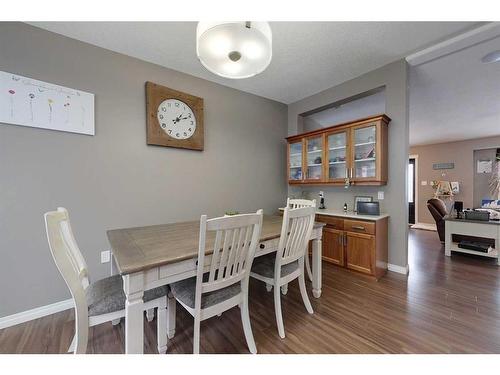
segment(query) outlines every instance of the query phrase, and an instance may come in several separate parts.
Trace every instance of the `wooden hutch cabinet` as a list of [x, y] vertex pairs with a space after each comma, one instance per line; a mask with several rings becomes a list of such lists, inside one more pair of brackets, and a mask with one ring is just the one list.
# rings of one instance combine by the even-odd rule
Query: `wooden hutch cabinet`
[[376, 116], [333, 126], [286, 138], [288, 143], [287, 155], [288, 159], [288, 184], [344, 185], [348, 179], [349, 184], [360, 185], [385, 185], [387, 181], [387, 149], [388, 125], [391, 119], [385, 115]]

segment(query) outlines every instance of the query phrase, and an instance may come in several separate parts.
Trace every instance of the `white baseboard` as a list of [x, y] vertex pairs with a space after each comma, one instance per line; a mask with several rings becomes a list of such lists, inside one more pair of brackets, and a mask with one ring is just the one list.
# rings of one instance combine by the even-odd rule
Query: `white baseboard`
[[66, 300], [43, 306], [22, 312], [0, 318], [0, 329], [2, 329], [22, 323], [39, 318], [69, 309], [74, 307], [73, 299], [68, 299]]
[[392, 264], [388, 264], [388, 270], [394, 272], [407, 275], [409, 272], [409, 265], [406, 265], [405, 267], [397, 265]]

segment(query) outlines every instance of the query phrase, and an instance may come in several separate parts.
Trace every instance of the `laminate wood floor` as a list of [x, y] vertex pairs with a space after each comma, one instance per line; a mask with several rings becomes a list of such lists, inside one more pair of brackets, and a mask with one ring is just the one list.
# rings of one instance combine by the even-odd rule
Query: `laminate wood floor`
[[[435, 232], [411, 229], [409, 255], [410, 277], [390, 272], [378, 282], [358, 274], [324, 263], [323, 268], [323, 296], [319, 299], [311, 298], [315, 314], [307, 314], [301, 299], [297, 282], [290, 284], [288, 294], [282, 298], [286, 338], [280, 339], [276, 330], [272, 293], [267, 293], [263, 284], [254, 280], [250, 284], [250, 315], [258, 353], [500, 353], [500, 269], [491, 259], [455, 254], [447, 258]], [[0, 353], [66, 353], [74, 331], [73, 311], [65, 311], [0, 331]], [[235, 309], [201, 323], [201, 353], [248, 353], [242, 329], [239, 310]], [[124, 353], [124, 327], [123, 322], [115, 327], [108, 323], [90, 329], [88, 353]], [[192, 353], [193, 320], [178, 304], [176, 336], [169, 342], [168, 353]], [[156, 319], [149, 324], [145, 319], [145, 353], [156, 353]]]

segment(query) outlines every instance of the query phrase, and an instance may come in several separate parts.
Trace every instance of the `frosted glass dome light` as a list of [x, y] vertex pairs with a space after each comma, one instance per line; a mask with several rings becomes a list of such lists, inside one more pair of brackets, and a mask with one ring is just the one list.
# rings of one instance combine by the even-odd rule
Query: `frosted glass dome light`
[[272, 33], [268, 22], [245, 22], [199, 22], [197, 26], [196, 53], [203, 66], [213, 73], [226, 78], [239, 79], [255, 76], [266, 69], [272, 59]]

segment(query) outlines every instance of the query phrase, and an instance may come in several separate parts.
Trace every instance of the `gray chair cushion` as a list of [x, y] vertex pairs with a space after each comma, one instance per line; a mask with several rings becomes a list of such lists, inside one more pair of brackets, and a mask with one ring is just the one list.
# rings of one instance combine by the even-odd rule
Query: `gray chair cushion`
[[[86, 298], [89, 312], [89, 316], [95, 316], [122, 310], [125, 308], [125, 303], [126, 297], [123, 288], [123, 278], [119, 275], [115, 275], [113, 276], [99, 280], [88, 287], [86, 291]], [[143, 301], [147, 302], [167, 295], [168, 291], [168, 286], [162, 286], [144, 292]]]
[[[174, 297], [189, 307], [194, 309], [195, 302], [196, 276], [188, 279], [183, 280], [170, 284], [170, 288]], [[241, 283], [238, 282], [225, 288], [211, 292], [202, 294], [201, 308], [206, 308], [225, 301], [237, 295], [241, 292]], [[204, 276], [204, 282], [208, 281], [208, 272]]]
[[[274, 270], [276, 258], [276, 253], [272, 253], [264, 256], [257, 257], [254, 259], [251, 271], [252, 272], [267, 278], [274, 278]], [[282, 277], [286, 276], [290, 274], [299, 268], [298, 260], [285, 265], [281, 267], [281, 272], [280, 276]]]

